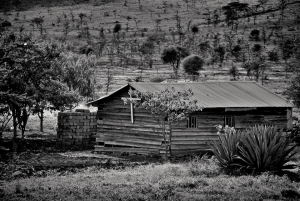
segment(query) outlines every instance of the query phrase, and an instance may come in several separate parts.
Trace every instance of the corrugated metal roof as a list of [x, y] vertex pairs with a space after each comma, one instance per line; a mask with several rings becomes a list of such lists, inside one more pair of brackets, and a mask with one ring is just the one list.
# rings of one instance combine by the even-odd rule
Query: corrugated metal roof
[[[194, 95], [191, 99], [197, 99], [199, 106], [206, 108], [222, 108], [257, 107], [293, 107], [293, 105], [285, 99], [274, 93], [264, 87], [260, 85], [255, 82], [239, 81], [235, 81], [231, 82], [211, 82], [177, 83], [129, 83], [128, 85], [137, 90], [141, 92], [152, 92], [164, 90], [164, 89], [174, 87], [175, 91], [180, 91], [190, 89], [193, 91]], [[103, 99], [103, 98], [98, 99], [98, 100], [90, 102], [91, 103], [97, 102]], [[105, 98], [113, 95], [116, 91], [105, 97]], [[117, 91], [122, 90], [125, 86], [117, 90]]]
[[152, 92], [164, 90], [165, 88], [169, 88], [174, 87], [175, 90], [184, 90], [191, 89], [195, 95], [191, 99], [197, 99], [199, 105], [205, 108], [241, 107], [293, 107], [293, 105], [285, 99], [256, 83], [256, 82], [235, 81], [233, 82], [212, 82], [190, 83], [129, 83], [135, 89], [142, 92]]

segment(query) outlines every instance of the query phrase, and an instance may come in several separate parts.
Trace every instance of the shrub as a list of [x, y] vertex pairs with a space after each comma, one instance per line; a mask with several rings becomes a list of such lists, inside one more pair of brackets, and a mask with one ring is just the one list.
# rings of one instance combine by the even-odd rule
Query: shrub
[[253, 29], [250, 33], [249, 38], [252, 40], [259, 41], [260, 39], [259, 35], [260, 37], [260, 31], [256, 29]]
[[214, 49], [215, 53], [217, 53], [219, 61], [221, 62], [219, 63], [223, 63], [225, 56], [226, 51], [224, 46], [220, 46]]
[[117, 23], [117, 25], [116, 23], [113, 29], [113, 32], [116, 33], [117, 33], [122, 29], [121, 24]]
[[268, 56], [270, 61], [274, 61], [275, 62], [279, 61], [279, 57], [278, 52], [276, 49], [272, 49], [274, 50], [268, 52]]
[[242, 49], [240, 45], [235, 45], [232, 50], [232, 52], [231, 52], [234, 57], [238, 58]]
[[232, 77], [232, 80], [237, 80], [239, 75], [239, 71], [235, 65], [231, 65], [233, 66], [229, 69], [229, 73]]
[[287, 137], [290, 139], [291, 139], [292, 142], [297, 144], [297, 146], [300, 146], [300, 125], [295, 125], [297, 126], [294, 126], [292, 130], [288, 133]]
[[284, 169], [290, 169], [295, 166], [285, 164], [291, 160], [295, 153], [292, 153], [295, 147], [296, 146], [290, 146], [291, 140], [283, 135], [281, 131], [278, 132], [278, 126], [262, 126], [257, 126], [251, 127], [243, 131], [244, 135], [241, 139], [241, 144], [239, 147], [239, 154], [238, 158], [242, 161], [241, 165], [249, 170], [256, 172], [263, 172], [267, 171], [278, 172]]
[[211, 148], [217, 160], [217, 163], [221, 168], [228, 169], [228, 170], [234, 167], [236, 167], [237, 160], [236, 156], [237, 156], [238, 149], [238, 145], [240, 141], [241, 133], [236, 131], [234, 128], [229, 128], [227, 125], [222, 131], [222, 126], [216, 128], [220, 129], [219, 130], [218, 132], [219, 136], [219, 142], [214, 141]]
[[153, 77], [155, 78], [151, 78], [150, 81], [151, 82], [159, 83], [164, 81], [166, 79], [158, 77]]
[[253, 48], [252, 46], [252, 51], [255, 52], [260, 52], [262, 50], [262, 46], [259, 44], [254, 44]]
[[217, 164], [223, 168], [230, 168], [235, 169], [240, 168], [250, 172], [257, 173], [269, 171], [274, 172], [279, 172], [285, 169], [291, 169], [295, 167], [286, 163], [291, 161], [295, 154], [294, 149], [296, 145], [290, 147], [291, 139], [283, 135], [281, 131], [279, 132], [277, 126], [267, 126], [261, 125], [250, 127], [243, 131], [235, 131], [233, 128], [219, 136], [220, 141], [219, 143], [215, 142], [213, 144], [212, 149], [217, 159]]
[[199, 71], [203, 69], [204, 61], [200, 56], [196, 55], [191, 55], [187, 57], [182, 61], [182, 65], [184, 69], [185, 73], [186, 73], [193, 76], [193, 81], [195, 81], [195, 76], [199, 76]]

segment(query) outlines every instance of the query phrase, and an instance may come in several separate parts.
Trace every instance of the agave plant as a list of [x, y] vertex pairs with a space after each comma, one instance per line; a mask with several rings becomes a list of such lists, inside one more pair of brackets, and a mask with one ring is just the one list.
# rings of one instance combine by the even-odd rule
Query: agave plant
[[269, 171], [276, 172], [281, 171], [285, 169], [291, 169], [296, 166], [287, 164], [291, 160], [295, 154], [293, 151], [296, 146], [290, 146], [291, 140], [282, 134], [282, 130], [280, 132], [277, 126], [265, 126], [261, 125], [257, 126], [251, 127], [245, 130], [242, 135], [241, 142], [238, 146], [238, 158], [240, 162], [240, 166], [244, 167], [249, 170], [256, 172], [260, 172]]
[[212, 150], [217, 160], [217, 164], [221, 167], [227, 169], [236, 166], [237, 159], [238, 145], [240, 141], [241, 133], [232, 128], [230, 129], [226, 128], [224, 129], [225, 133], [219, 134], [219, 141], [213, 141], [211, 147]]

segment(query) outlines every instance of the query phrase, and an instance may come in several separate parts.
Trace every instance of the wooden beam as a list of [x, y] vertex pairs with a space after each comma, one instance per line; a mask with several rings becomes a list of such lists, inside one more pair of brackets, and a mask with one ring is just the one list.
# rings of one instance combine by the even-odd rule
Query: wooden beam
[[148, 154], [159, 154], [159, 150], [157, 149], [150, 149], [134, 148], [117, 147], [107, 147], [99, 146], [95, 145], [95, 147], [94, 151], [105, 152], [127, 152], [131, 153]]
[[225, 112], [230, 111], [249, 111], [258, 109], [254, 107], [252, 108], [225, 108]]
[[287, 129], [292, 129], [293, 125], [292, 110], [292, 108], [287, 108]]

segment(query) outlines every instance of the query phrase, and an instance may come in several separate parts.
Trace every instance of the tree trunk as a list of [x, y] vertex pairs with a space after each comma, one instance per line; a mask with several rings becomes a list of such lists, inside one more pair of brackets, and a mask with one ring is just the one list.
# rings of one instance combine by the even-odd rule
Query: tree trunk
[[24, 139], [25, 132], [25, 128], [23, 128], [22, 127], [21, 132], [22, 139]]
[[163, 116], [162, 121], [162, 129], [164, 141], [165, 149], [165, 153], [166, 151], [165, 156], [165, 160], [169, 159], [168, 158], [168, 149], [166, 137], [166, 134], [165, 129], [166, 131], [165, 126], [165, 120]]
[[1, 146], [3, 136], [3, 132], [1, 130], [0, 132], [0, 144]]
[[17, 135], [17, 120], [16, 113], [15, 109], [12, 109], [13, 121], [13, 125], [14, 129], [13, 134], [12, 144], [13, 142], [12, 148], [13, 152], [17, 152], [17, 145], [16, 141]]
[[17, 124], [18, 126], [17, 120], [16, 113], [15, 109], [12, 109], [13, 121], [13, 139], [16, 139], [17, 137]]
[[38, 115], [40, 119], [40, 132], [43, 132], [43, 124], [44, 116], [44, 112], [43, 108], [40, 112], [40, 115]]
[[170, 122], [168, 122], [170, 132], [169, 137], [169, 148], [170, 158], [172, 154], [171, 150], [172, 142], [172, 126]]

